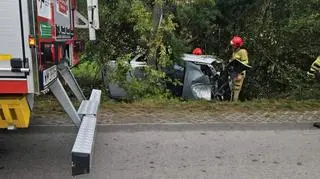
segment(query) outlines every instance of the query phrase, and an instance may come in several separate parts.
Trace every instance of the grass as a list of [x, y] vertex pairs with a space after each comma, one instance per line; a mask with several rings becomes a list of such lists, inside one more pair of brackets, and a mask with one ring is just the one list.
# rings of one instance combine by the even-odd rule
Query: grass
[[[62, 116], [66, 115], [62, 108], [58, 102], [53, 96], [47, 95], [46, 96], [42, 96], [38, 97], [35, 98], [35, 104], [33, 110], [33, 115], [36, 116], [42, 116], [44, 115], [49, 116], [62, 115]], [[74, 105], [77, 107], [79, 106], [79, 102], [72, 100]]]
[[[186, 111], [199, 113], [203, 112], [207, 113], [240, 112], [249, 113], [259, 111], [277, 112], [282, 111], [295, 111], [299, 112], [319, 110], [320, 108], [320, 101], [316, 100], [310, 100], [302, 101], [283, 99], [266, 99], [256, 100], [241, 102], [222, 102], [200, 101], [192, 100], [194, 101], [188, 101], [176, 99], [160, 99], [155, 98], [151, 99], [146, 99], [130, 103], [126, 102], [122, 102], [109, 100], [105, 100], [101, 105], [102, 111], [105, 112], [122, 113], [131, 112], [135, 111], [143, 113], [151, 113], [157, 111], [159, 112], [164, 111], [175, 113], [176, 111], [181, 112]], [[51, 115], [64, 114], [62, 109], [56, 100], [53, 96], [44, 96], [42, 97], [38, 97], [35, 102], [34, 113], [41, 115], [46, 114]], [[74, 100], [73, 101], [76, 105], [76, 109], [80, 104]]]
[[195, 112], [246, 112], [265, 111], [269, 111], [273, 112], [278, 111], [301, 111], [299, 112], [317, 110], [320, 108], [320, 101], [312, 100], [302, 101], [279, 99], [281, 100], [268, 100], [270, 99], [248, 101], [244, 102], [219, 102], [197, 101], [181, 101], [176, 99], [170, 100], [161, 100], [147, 99], [145, 100], [139, 101], [131, 103], [107, 102], [103, 104], [103, 108], [116, 112], [117, 111], [125, 109], [125, 110], [150, 109], [157, 110], [155, 109], [162, 110], [176, 111], [178, 110], [183, 111], [183, 110]]

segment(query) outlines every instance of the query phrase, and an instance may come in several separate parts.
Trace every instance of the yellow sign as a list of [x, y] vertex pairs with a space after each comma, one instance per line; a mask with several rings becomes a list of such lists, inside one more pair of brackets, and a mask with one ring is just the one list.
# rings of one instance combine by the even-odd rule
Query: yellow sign
[[13, 59], [12, 58], [12, 55], [8, 54], [0, 54], [0, 61], [9, 60]]

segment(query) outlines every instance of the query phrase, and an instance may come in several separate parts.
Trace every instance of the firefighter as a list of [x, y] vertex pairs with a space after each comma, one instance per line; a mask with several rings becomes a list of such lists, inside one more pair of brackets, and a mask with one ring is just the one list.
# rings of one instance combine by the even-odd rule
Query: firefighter
[[309, 76], [315, 79], [320, 82], [320, 73], [319, 75], [320, 71], [320, 55], [312, 64], [309, 71], [307, 72], [308, 76]]
[[192, 55], [202, 55], [202, 51], [201, 48], [195, 48], [192, 53], [194, 54]]
[[[243, 46], [244, 42], [242, 38], [238, 36], [234, 36], [230, 42], [231, 45], [233, 49], [233, 51], [231, 59], [228, 61], [230, 62], [234, 60], [238, 60], [245, 64], [248, 64], [248, 54], [246, 49], [240, 48]], [[242, 87], [246, 72], [244, 71], [235, 76], [233, 79], [233, 85], [232, 90], [231, 101], [238, 101], [239, 95]]]
[[[316, 81], [320, 82], [320, 56], [318, 56], [318, 57], [312, 64], [309, 71], [307, 72], [308, 76], [313, 77], [311, 78], [318, 80]], [[320, 122], [316, 122], [312, 125], [314, 125], [314, 127], [320, 128]]]

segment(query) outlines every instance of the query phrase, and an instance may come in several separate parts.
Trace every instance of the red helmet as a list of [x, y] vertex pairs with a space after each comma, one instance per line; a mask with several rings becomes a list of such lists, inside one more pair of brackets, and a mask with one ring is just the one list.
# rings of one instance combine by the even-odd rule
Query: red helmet
[[195, 55], [202, 55], [202, 51], [201, 48], [195, 48], [192, 53]]
[[242, 46], [244, 42], [242, 38], [238, 36], [234, 36], [230, 42], [230, 44], [231, 44], [233, 48], [238, 48]]

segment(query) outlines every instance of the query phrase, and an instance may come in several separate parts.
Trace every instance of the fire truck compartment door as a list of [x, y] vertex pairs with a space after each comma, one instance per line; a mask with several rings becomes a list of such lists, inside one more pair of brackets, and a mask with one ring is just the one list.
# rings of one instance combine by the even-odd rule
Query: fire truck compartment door
[[[28, 2], [25, 0], [2, 0], [0, 3], [0, 50], [0, 67], [2, 70], [0, 70], [0, 80], [4, 78], [25, 78], [27, 74], [13, 70], [11, 71], [10, 69], [15, 67], [12, 66], [11, 59], [21, 59], [23, 65], [22, 68], [29, 68], [25, 64], [27, 63], [26, 59], [29, 58], [30, 60], [31, 53], [28, 44], [29, 25], [28, 6]], [[9, 69], [5, 71], [4, 69]]]

